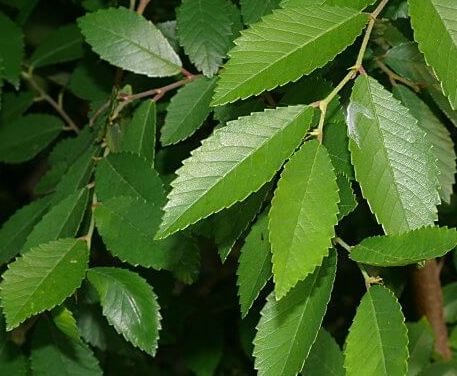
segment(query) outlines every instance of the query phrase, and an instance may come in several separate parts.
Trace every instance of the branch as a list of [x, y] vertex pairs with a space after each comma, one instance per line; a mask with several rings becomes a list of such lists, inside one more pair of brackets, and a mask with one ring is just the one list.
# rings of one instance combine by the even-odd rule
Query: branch
[[137, 14], [142, 15], [144, 13], [145, 9], [149, 3], [151, 1], [149, 0], [140, 0], [140, 2], [137, 8]]
[[55, 110], [64, 120], [67, 124], [66, 130], [71, 130], [78, 134], [80, 130], [66, 112], [62, 106], [62, 103], [57, 103], [53, 98], [48, 95], [42, 87], [40, 87], [31, 74], [24, 72], [21, 73], [22, 78], [28, 82], [40, 95], [40, 97], [51, 105]]
[[387, 4], [389, 0], [382, 0], [370, 15], [370, 20], [366, 29], [364, 37], [356, 59], [355, 65], [351, 67], [349, 71], [336, 87], [329, 95], [319, 102], [319, 108], [321, 112], [318, 127], [313, 133], [316, 136], [320, 144], [323, 140], [323, 130], [327, 108], [329, 104], [348, 82], [354, 79], [358, 73], [364, 74], [365, 72], [362, 65], [363, 60], [374, 25], [377, 18]]
[[400, 82], [409, 87], [416, 92], [420, 91], [419, 85], [418, 85], [411, 81], [399, 75], [394, 72], [383, 63], [380, 58], [376, 58], [376, 65], [388, 76], [390, 83], [391, 81], [392, 86], [395, 86], [397, 82]]

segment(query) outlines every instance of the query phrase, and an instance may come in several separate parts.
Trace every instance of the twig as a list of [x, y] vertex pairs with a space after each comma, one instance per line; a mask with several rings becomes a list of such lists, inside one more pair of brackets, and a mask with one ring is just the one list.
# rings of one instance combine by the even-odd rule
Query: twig
[[107, 110], [110, 105], [111, 101], [107, 100], [109, 101], [105, 102], [102, 106], [100, 106], [89, 120], [89, 127], [92, 127], [100, 115], [106, 110]]
[[363, 74], [365, 73], [362, 64], [368, 44], [376, 19], [385, 7], [389, 0], [382, 0], [370, 15], [370, 19], [359, 51], [354, 65], [333, 91], [329, 95], [319, 102], [319, 107], [321, 114], [317, 129], [313, 132], [317, 137], [320, 144], [323, 140], [323, 130], [327, 108], [330, 103], [347, 83], [356, 77], [358, 73]]
[[58, 103], [44, 91], [44, 89], [40, 87], [31, 74], [22, 71], [21, 75], [39, 94], [41, 98], [50, 104], [55, 110], [64, 120], [67, 124], [66, 130], [71, 130], [78, 134], [80, 130], [66, 112], [60, 104]]
[[376, 65], [388, 76], [390, 83], [391, 81], [392, 86], [395, 86], [397, 82], [400, 82], [409, 87], [416, 92], [420, 92], [420, 87], [416, 84], [409, 80], [399, 75], [394, 72], [382, 62], [380, 58], [376, 58]]
[[140, 0], [138, 7], [136, 12], [140, 15], [142, 15], [144, 13], [145, 9], [149, 3], [151, 1], [149, 0]]

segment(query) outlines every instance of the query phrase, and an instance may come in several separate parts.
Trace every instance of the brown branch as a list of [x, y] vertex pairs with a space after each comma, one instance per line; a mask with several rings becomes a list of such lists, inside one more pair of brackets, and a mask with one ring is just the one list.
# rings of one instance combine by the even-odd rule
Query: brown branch
[[140, 0], [140, 2], [136, 10], [137, 14], [142, 15], [144, 13], [145, 9], [149, 3], [151, 1], [149, 0]]
[[376, 65], [388, 76], [390, 83], [391, 81], [392, 86], [395, 86], [397, 82], [400, 82], [409, 87], [416, 92], [420, 91], [419, 85], [399, 75], [394, 72], [382, 62], [380, 58], [376, 58]]
[[419, 315], [425, 315], [429, 322], [435, 334], [435, 350], [442, 356], [444, 360], [449, 360], [453, 357], [449, 345], [447, 328], [444, 320], [443, 307], [443, 298], [440, 280], [439, 271], [436, 260], [428, 260], [423, 268], [416, 268], [412, 273], [412, 283], [416, 305]]
[[43, 88], [36, 82], [31, 74], [24, 72], [21, 73], [22, 78], [28, 82], [39, 94], [41, 98], [50, 104], [54, 109], [64, 120], [67, 124], [67, 128], [64, 130], [71, 130], [78, 134], [80, 130], [79, 129], [70, 117], [66, 112], [63, 107], [47, 94]]

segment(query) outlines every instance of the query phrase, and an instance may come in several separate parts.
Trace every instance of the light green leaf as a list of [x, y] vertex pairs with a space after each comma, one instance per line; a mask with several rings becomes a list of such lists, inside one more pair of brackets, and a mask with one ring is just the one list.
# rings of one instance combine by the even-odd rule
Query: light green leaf
[[226, 127], [216, 130], [213, 135], [202, 142], [202, 146], [192, 152], [191, 157], [185, 160], [182, 167], [175, 173], [179, 176], [171, 183], [172, 189], [168, 196], [168, 202], [164, 209], [165, 214], [157, 237], [163, 238], [196, 222], [201, 219], [243, 200], [251, 193], [256, 191], [273, 177], [276, 172], [301, 142], [312, 120], [313, 108], [305, 106], [292, 106], [253, 114], [228, 123]]
[[356, 79], [350, 101], [347, 118], [349, 130], [351, 155], [357, 180], [360, 184], [362, 191], [378, 221], [388, 233], [397, 233], [432, 224], [437, 218], [436, 206], [439, 202], [437, 171], [434, 154], [424, 131], [417, 125], [417, 121], [411, 116], [407, 109], [375, 80], [365, 75], [361, 75]]
[[151, 200], [156, 202], [161, 206], [165, 201], [165, 196], [163, 189], [162, 182], [157, 172], [142, 158], [137, 155], [126, 152], [120, 153], [112, 153], [105, 158], [98, 164], [95, 176], [96, 185], [95, 190], [98, 200], [103, 202], [117, 196], [127, 196], [138, 197], [147, 201]]
[[336, 179], [330, 159], [325, 147], [314, 141], [308, 141], [290, 159], [283, 171], [273, 198], [269, 215], [269, 236], [271, 244], [274, 282], [276, 298], [281, 299], [298, 281], [302, 280], [321, 264], [331, 245], [331, 240], [334, 236], [334, 227], [337, 223], [338, 205], [339, 197]]
[[3, 224], [0, 230], [0, 263], [6, 263], [13, 257], [17, 255], [22, 248], [28, 236], [35, 226], [41, 219], [48, 209], [51, 201], [50, 197], [43, 197], [19, 209]]
[[351, 213], [357, 206], [357, 200], [352, 188], [350, 180], [344, 175], [339, 173], [337, 176], [337, 183], [339, 192], [339, 198], [338, 209], [339, 211], [338, 216], [338, 220], [340, 220], [344, 217]]
[[239, 263], [237, 271], [237, 277], [238, 292], [241, 310], [241, 314], [243, 318], [247, 315], [252, 305], [265, 285], [272, 275], [271, 270], [271, 259], [270, 246], [268, 238], [268, 215], [262, 215], [252, 227], [240, 252]]
[[84, 277], [90, 254], [84, 241], [75, 239], [60, 239], [34, 248], [29, 252], [12, 263], [8, 265], [8, 269], [3, 275], [3, 280], [0, 286], [0, 298], [7, 325], [7, 330], [12, 330], [29, 317], [50, 309], [61, 303], [79, 287]]
[[39, 45], [30, 58], [30, 63], [33, 68], [37, 68], [54, 64], [66, 62], [78, 59], [83, 56], [83, 39], [80, 31], [75, 24], [69, 24], [58, 28], [54, 31], [41, 43]]
[[358, 308], [346, 341], [345, 354], [346, 376], [404, 376], [407, 372], [408, 348], [407, 328], [404, 323], [404, 319], [399, 303], [393, 294], [388, 288], [379, 285], [370, 287], [362, 299]]
[[31, 355], [31, 366], [34, 376], [48, 376], [52, 375], [73, 376], [102, 376], [102, 371], [95, 356], [90, 348], [82, 342], [73, 340], [59, 331], [52, 323], [49, 318], [43, 317], [38, 323], [33, 333]]
[[344, 357], [337, 343], [327, 331], [323, 329], [321, 329], [312, 347], [301, 373], [302, 376], [345, 376], [345, 371], [343, 366], [344, 362]]
[[51, 208], [32, 230], [21, 250], [22, 255], [38, 245], [62, 238], [74, 237], [77, 233], [87, 208], [89, 197], [89, 193], [88, 189], [84, 188], [69, 196]]
[[122, 138], [120, 149], [122, 151], [135, 153], [146, 160], [151, 167], [154, 163], [155, 155], [156, 121], [156, 106], [154, 101], [150, 100], [145, 100], [136, 110], [132, 119], [128, 125]]
[[211, 77], [216, 73], [232, 43], [232, 21], [229, 14], [223, 9], [228, 6], [226, 0], [183, 0], [182, 4], [177, 10], [177, 32], [180, 44], [194, 65], [207, 76]]
[[21, 70], [21, 65], [24, 53], [24, 44], [22, 31], [18, 26], [2, 13], [0, 13], [0, 61], [2, 61], [3, 68], [2, 73], [2, 77], [9, 81], [12, 84], [17, 87], [19, 84], [19, 78]]
[[324, 5], [344, 7], [348, 7], [353, 8], [358, 10], [362, 10], [373, 3], [377, 0], [281, 0], [281, 6], [286, 7], [293, 7], [297, 6], [304, 7], [308, 7], [314, 5]]
[[279, 301], [275, 299], [274, 293], [270, 294], [261, 313], [261, 318], [257, 326], [257, 332], [254, 342], [255, 369], [259, 371], [258, 376], [295, 376], [301, 370], [315, 340], [319, 330], [329, 302], [336, 271], [336, 255], [333, 251], [332, 254], [324, 260], [321, 266], [316, 268], [313, 274], [309, 275], [305, 280], [300, 282], [291, 290], [289, 294]]
[[265, 15], [270, 14], [273, 10], [277, 8], [281, 0], [240, 0], [241, 9], [241, 13], [245, 24], [252, 24], [258, 21]]
[[181, 262], [183, 252], [189, 252], [190, 250], [177, 247], [179, 241], [186, 242], [185, 238], [177, 236], [162, 240], [153, 240], [159, 226], [161, 213], [160, 200], [146, 202], [140, 198], [120, 196], [112, 198], [99, 204], [95, 211], [95, 221], [100, 234], [109, 251], [121, 260], [128, 263], [156, 269], [174, 270], [177, 264]]
[[453, 185], [455, 181], [456, 165], [456, 155], [454, 149], [454, 144], [448, 130], [434, 114], [425, 102], [424, 102], [408, 88], [404, 86], [397, 85], [393, 91], [394, 95], [408, 108], [410, 112], [416, 119], [420, 127], [426, 132], [429, 142], [432, 146], [432, 151], [437, 161], [437, 166], [439, 171], [438, 178], [440, 185], [440, 195], [442, 200], [447, 203], [450, 203], [451, 197], [453, 190]]
[[196, 130], [200, 128], [210, 112], [209, 106], [214, 90], [216, 83], [216, 78], [210, 79], [206, 78], [200, 78], [186, 85], [175, 94], [168, 105], [167, 112], [164, 125], [161, 129], [161, 141], [162, 145], [166, 145], [175, 144], [190, 137]]
[[171, 76], [180, 73], [181, 61], [166, 39], [152, 23], [136, 13], [124, 8], [108, 8], [80, 17], [78, 23], [83, 35], [94, 51], [103, 59], [120, 68], [151, 77], [158, 77]]
[[68, 309], [62, 306], [58, 306], [51, 311], [53, 321], [57, 328], [63, 333], [72, 339], [78, 342], [82, 342], [80, 337], [78, 328], [76, 320], [72, 312]]
[[154, 357], [157, 347], [161, 318], [156, 296], [152, 289], [145, 280], [135, 273], [125, 269], [105, 267], [97, 267], [89, 270], [87, 274], [89, 282], [93, 285], [98, 292], [103, 310], [103, 314], [118, 333], [123, 335], [125, 339]]
[[407, 376], [417, 376], [430, 362], [433, 350], [434, 342], [434, 338], [432, 329], [426, 319], [424, 317], [419, 321], [406, 323], [409, 338], [408, 347], [409, 354], [410, 354], [408, 362], [408, 371]]
[[409, 11], [415, 39], [418, 43], [420, 49], [424, 55], [426, 62], [430, 65], [440, 81], [444, 92], [447, 96], [453, 109], [457, 109], [457, 74], [455, 70], [457, 63], [457, 29], [455, 26], [455, 20], [457, 17], [457, 3], [453, 0], [409, 0]]
[[58, 118], [54, 116], [45, 114], [32, 114], [17, 118], [15, 121], [0, 126], [0, 161], [11, 163], [19, 163], [31, 159], [53, 141], [64, 128], [63, 122]]
[[366, 238], [351, 250], [349, 257], [355, 261], [370, 265], [383, 266], [399, 266], [416, 263], [425, 260], [443, 256], [457, 245], [457, 231], [454, 229], [449, 229], [445, 227], [423, 227], [399, 234], [391, 235], [377, 236]]
[[229, 52], [230, 60], [225, 66], [218, 83], [212, 104], [216, 106], [246, 98], [295, 80], [323, 66], [350, 45], [360, 33], [368, 18], [359, 12], [351, 9], [325, 6], [311, 6], [306, 8], [297, 7], [275, 10], [272, 14], [265, 16], [262, 20], [243, 32], [241, 37], [235, 40], [236, 47]]

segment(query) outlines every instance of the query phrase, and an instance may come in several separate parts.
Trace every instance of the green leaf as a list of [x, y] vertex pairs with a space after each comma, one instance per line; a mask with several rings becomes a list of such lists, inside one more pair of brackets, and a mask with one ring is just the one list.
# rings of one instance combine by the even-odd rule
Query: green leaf
[[457, 282], [453, 282], [448, 284], [443, 288], [444, 312], [444, 316], [446, 323], [453, 324], [457, 322]]
[[323, 143], [328, 152], [336, 172], [344, 174], [347, 177], [352, 180], [354, 177], [353, 167], [351, 163], [351, 155], [349, 151], [349, 140], [347, 134], [347, 127], [345, 123], [339, 121], [327, 124], [324, 129], [324, 138]]
[[377, 236], [366, 238], [351, 250], [349, 257], [355, 261], [370, 265], [383, 266], [399, 266], [416, 263], [425, 260], [443, 256], [457, 245], [457, 231], [454, 229], [449, 229], [445, 227], [423, 227], [399, 234], [391, 235]]
[[5, 93], [2, 98], [2, 108], [0, 114], [0, 123], [6, 124], [13, 121], [20, 116], [33, 104], [34, 96], [31, 91], [24, 91], [17, 93], [13, 92]]
[[88, 280], [96, 289], [100, 297], [100, 301], [103, 308], [103, 314], [118, 333], [123, 335], [125, 339], [154, 357], [157, 347], [161, 318], [157, 298], [152, 289], [145, 280], [135, 273], [124, 269], [109, 267], [97, 267], [89, 270], [87, 274]]
[[38, 245], [62, 238], [68, 238], [76, 236], [87, 208], [89, 197], [89, 193], [88, 189], [84, 188], [69, 196], [51, 208], [35, 226], [29, 235], [21, 250], [22, 255]]
[[12, 84], [17, 87], [19, 84], [19, 78], [21, 70], [21, 65], [24, 54], [24, 44], [22, 31], [18, 26], [2, 13], [0, 13], [0, 61], [2, 61], [3, 68], [2, 73], [2, 77], [9, 81]]
[[281, 299], [298, 281], [302, 280], [321, 264], [331, 245], [331, 240], [334, 236], [334, 227], [337, 223], [338, 205], [339, 197], [336, 179], [330, 159], [325, 147], [314, 141], [308, 141], [290, 159], [283, 171], [273, 198], [269, 215], [269, 226], [276, 299]]
[[183, 0], [182, 4], [177, 10], [177, 32], [180, 44], [194, 65], [206, 76], [211, 77], [216, 73], [232, 43], [232, 21], [228, 12], [221, 11], [228, 6], [226, 0]]
[[452, 109], [448, 100], [443, 93], [438, 82], [433, 85], [429, 85], [426, 90], [430, 96], [439, 108], [457, 128], [457, 110]]
[[377, 286], [371, 286], [362, 299], [358, 308], [346, 340], [345, 355], [346, 376], [401, 376], [407, 373], [408, 346], [407, 329], [404, 323], [404, 319], [400, 305], [391, 291], [387, 287]]
[[94, 51], [103, 59], [120, 68], [151, 77], [159, 77], [170, 76], [180, 73], [181, 61], [166, 39], [153, 24], [140, 15], [125, 8], [108, 8], [80, 17], [78, 23], [83, 35]]
[[304, 7], [308, 7], [314, 5], [325, 5], [355, 8], [353, 9], [361, 10], [374, 3], [377, 0], [282, 0], [281, 6], [286, 7], [299, 6]]
[[338, 216], [338, 220], [340, 220], [344, 217], [351, 213], [357, 206], [357, 200], [355, 195], [352, 189], [350, 180], [346, 176], [342, 174], [337, 174], [337, 183], [339, 192], [339, 198], [338, 209], [339, 211]]
[[254, 342], [255, 369], [259, 371], [258, 376], [295, 376], [301, 370], [315, 340], [319, 330], [329, 302], [336, 271], [336, 255], [333, 253], [323, 261], [322, 266], [316, 268], [313, 274], [308, 276], [305, 280], [298, 283], [280, 302], [275, 299], [274, 293], [270, 294], [261, 313], [261, 318], [257, 326], [257, 332]]
[[437, 161], [437, 165], [439, 172], [438, 178], [440, 185], [440, 195], [442, 200], [447, 203], [450, 203], [451, 197], [453, 190], [453, 185], [455, 181], [456, 165], [456, 154], [454, 150], [454, 144], [448, 130], [429, 108], [427, 104], [423, 101], [409, 89], [404, 86], [397, 85], [393, 91], [394, 95], [408, 108], [410, 112], [417, 120], [420, 127], [426, 132], [429, 142], [432, 146], [432, 151]]
[[131, 121], [128, 125], [122, 138], [120, 150], [122, 151], [135, 153], [146, 160], [149, 165], [153, 165], [155, 157], [156, 119], [156, 107], [155, 102], [151, 100], [146, 100], [136, 110]]
[[273, 177], [275, 173], [301, 142], [312, 120], [313, 108], [305, 106], [292, 106], [253, 114], [228, 123], [226, 127], [216, 130], [213, 135], [203, 141], [201, 147], [193, 151], [191, 157], [185, 160], [182, 167], [175, 173], [179, 176], [171, 183], [172, 189], [168, 196], [168, 202], [164, 209], [165, 214], [157, 237], [163, 238], [235, 203], [244, 199], [251, 193], [256, 191]]
[[68, 88], [73, 94], [82, 99], [92, 101], [106, 100], [109, 96], [113, 80], [113, 75], [110, 69], [106, 65], [99, 62], [88, 62], [80, 65], [74, 70], [69, 79]]
[[23, 207], [15, 212], [2, 226], [0, 230], [0, 263], [6, 263], [13, 257], [17, 255], [22, 248], [28, 236], [32, 231], [34, 227], [40, 220], [49, 208], [50, 202], [51, 202], [50, 197], [43, 197]]
[[259, 98], [250, 98], [243, 101], [239, 101], [235, 103], [228, 104], [221, 106], [215, 107], [213, 113], [213, 118], [219, 122], [217, 128], [219, 128], [226, 125], [227, 122], [231, 120], [235, 120], [240, 117], [249, 115], [254, 112], [261, 112], [267, 107], [264, 101]]
[[252, 305], [265, 285], [272, 275], [271, 270], [271, 259], [270, 246], [268, 238], [268, 215], [262, 215], [252, 227], [240, 252], [239, 263], [237, 271], [237, 277], [238, 292], [241, 310], [241, 314], [243, 318], [247, 315]]
[[408, 347], [409, 354], [410, 354], [408, 362], [408, 372], [407, 376], [417, 376], [430, 362], [433, 350], [434, 342], [433, 332], [429, 324], [425, 318], [422, 318], [419, 322], [414, 322], [406, 323], [409, 338]]
[[26, 376], [28, 373], [27, 361], [24, 355], [20, 349], [16, 344], [12, 342], [5, 330], [5, 324], [3, 318], [4, 317], [0, 317], [0, 375], [17, 376]]
[[346, 8], [338, 8], [326, 6], [311, 6], [305, 8], [299, 7], [275, 10], [272, 14], [265, 16], [262, 20], [243, 32], [241, 37], [235, 40], [236, 47], [229, 52], [230, 60], [225, 66], [217, 86], [212, 104], [216, 106], [246, 98], [295, 80], [323, 66], [350, 45], [360, 33], [367, 20], [366, 16], [357, 11]]
[[30, 58], [31, 67], [37, 68], [54, 64], [66, 62], [78, 59], [83, 56], [83, 41], [81, 33], [77, 26], [74, 24], [68, 24], [55, 30], [41, 43], [39, 45]]
[[126, 152], [121, 153], [114, 153], [109, 155], [101, 161], [97, 167], [95, 178], [96, 184], [95, 190], [98, 200], [103, 202], [117, 196], [127, 196], [138, 197], [147, 201], [151, 200], [156, 202], [161, 206], [165, 201], [165, 196], [163, 189], [162, 182], [157, 172], [142, 158], [137, 155]]
[[153, 240], [159, 226], [161, 213], [160, 200], [146, 202], [139, 198], [121, 196], [110, 199], [99, 204], [95, 210], [95, 221], [100, 234], [109, 251], [118, 258], [133, 265], [139, 265], [156, 269], [174, 270], [175, 266], [181, 261], [183, 249], [177, 248], [177, 243], [185, 240], [180, 236], [162, 240]]
[[319, 333], [312, 347], [301, 373], [302, 376], [345, 376], [345, 371], [343, 366], [344, 362], [344, 357], [337, 343], [327, 331], [323, 329], [320, 329]]
[[457, 64], [457, 30], [455, 27], [455, 20], [457, 16], [457, 3], [452, 0], [409, 0], [409, 12], [414, 33], [415, 40], [418, 42], [419, 48], [424, 55], [426, 61], [432, 68], [441, 83], [444, 92], [447, 96], [453, 109], [457, 109], [457, 74], [454, 69]]
[[350, 101], [347, 118], [349, 130], [351, 155], [357, 180], [360, 184], [362, 191], [378, 221], [388, 233], [397, 233], [432, 224], [437, 218], [436, 206], [439, 202], [437, 170], [431, 146], [426, 138], [425, 132], [417, 125], [417, 121], [409, 114], [408, 110], [375, 80], [365, 75], [361, 75], [356, 79]]
[[252, 24], [258, 21], [265, 15], [270, 14], [273, 10], [277, 8], [281, 0], [240, 0], [241, 9], [241, 13], [245, 24]]
[[78, 328], [76, 320], [72, 312], [68, 309], [62, 306], [58, 306], [52, 310], [51, 314], [52, 314], [53, 321], [57, 328], [63, 333], [72, 339], [78, 342], [82, 342], [80, 337]]
[[19, 163], [31, 159], [53, 141], [64, 128], [63, 122], [58, 118], [54, 116], [45, 114], [32, 114], [17, 118], [15, 121], [0, 126], [0, 161], [11, 163]]
[[456, 376], [457, 374], [457, 362], [453, 361], [448, 361], [450, 362], [443, 363], [437, 362], [428, 366], [420, 375], [421, 376], [435, 376], [439, 375], [448, 376]]
[[225, 262], [231, 251], [234, 247], [237, 241], [255, 218], [261, 209], [263, 203], [271, 187], [271, 184], [267, 184], [258, 191], [250, 195], [246, 200], [239, 202], [227, 209], [221, 211], [210, 216], [206, 219], [194, 225], [192, 229], [201, 235], [212, 238], [217, 246], [219, 255], [222, 261]]
[[167, 109], [167, 114], [164, 125], [161, 129], [161, 142], [164, 146], [177, 143], [186, 139], [196, 132], [196, 130], [200, 128], [210, 112], [210, 103], [216, 83], [215, 78], [211, 79], [204, 77], [196, 80], [186, 85], [182, 88], [173, 96]]
[[60, 239], [34, 248], [29, 252], [8, 265], [8, 269], [3, 275], [3, 280], [0, 286], [0, 298], [7, 325], [7, 330], [12, 330], [29, 317], [50, 309], [61, 303], [79, 287], [84, 277], [89, 257], [89, 253], [85, 241], [74, 239]]
[[31, 361], [31, 366], [34, 376], [48, 376], [52, 375], [79, 376], [102, 376], [102, 371], [95, 356], [89, 347], [85, 344], [81, 342], [73, 340], [59, 331], [48, 318], [43, 318], [38, 323], [34, 331], [32, 340]]

